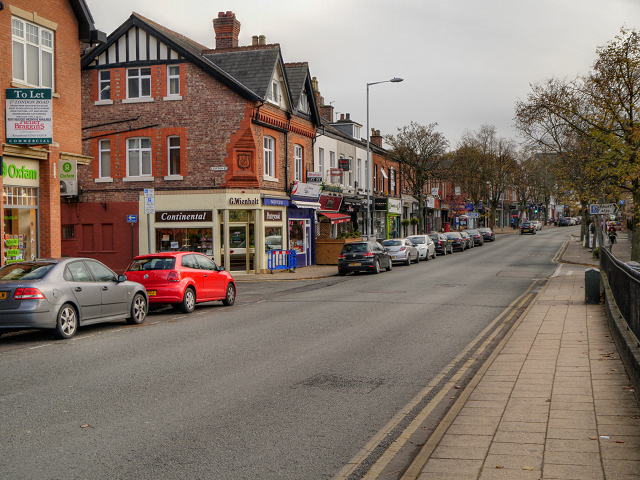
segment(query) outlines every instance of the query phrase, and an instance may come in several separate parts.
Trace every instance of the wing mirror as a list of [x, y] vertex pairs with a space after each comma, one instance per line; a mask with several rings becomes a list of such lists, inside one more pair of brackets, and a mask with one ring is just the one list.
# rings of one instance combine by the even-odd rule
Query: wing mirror
[[124, 275], [118, 275], [117, 280], [118, 283], [126, 282], [128, 280], [126, 276]]

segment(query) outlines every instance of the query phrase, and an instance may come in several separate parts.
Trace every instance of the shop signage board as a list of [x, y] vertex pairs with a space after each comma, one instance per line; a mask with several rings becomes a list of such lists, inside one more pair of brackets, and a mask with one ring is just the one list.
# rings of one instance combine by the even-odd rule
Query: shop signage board
[[465, 215], [469, 218], [479, 218], [479, 216], [480, 216], [478, 212], [469, 212]]
[[388, 198], [374, 198], [374, 210], [379, 211], [387, 211], [388, 202]]
[[6, 143], [11, 144], [22, 144], [26, 145], [39, 144], [53, 144], [52, 105], [52, 89], [30, 89], [11, 88], [6, 90]]
[[316, 200], [319, 198], [322, 187], [321, 185], [299, 182], [295, 182], [292, 189], [291, 195], [293, 196], [309, 198]]
[[439, 190], [437, 187], [432, 187], [431, 190], [431, 196], [436, 197], [434, 196], [438, 196]]
[[181, 222], [185, 223], [202, 222], [209, 222], [213, 221], [213, 215], [212, 210], [195, 210], [191, 211], [155, 211], [155, 223], [170, 222]]
[[616, 204], [611, 203], [609, 204], [590, 204], [589, 207], [590, 211], [590, 215], [608, 215], [615, 214], [618, 210]]
[[321, 206], [319, 210], [326, 211], [332, 211], [337, 212], [340, 210], [340, 206], [342, 202], [343, 196], [336, 196], [325, 194], [321, 194], [319, 201]]
[[60, 192], [61, 196], [74, 196], [78, 195], [77, 168], [77, 160], [58, 160], [58, 175], [60, 182]]
[[262, 199], [265, 206], [282, 206], [284, 207], [289, 206], [289, 199], [285, 199], [275, 198], [266, 197]]
[[401, 200], [398, 200], [389, 198], [388, 201], [388, 213], [402, 214], [401, 213], [402, 211]]
[[350, 169], [350, 159], [348, 158], [340, 158], [339, 161], [339, 169], [343, 171], [349, 171]]
[[323, 179], [322, 178], [322, 173], [320, 172], [307, 172], [307, 183], [312, 184], [317, 184], [322, 183]]
[[431, 209], [435, 208], [435, 198], [432, 196], [427, 196], [426, 199], [426, 208], [431, 208]]
[[2, 170], [5, 185], [37, 187], [39, 186], [39, 162], [36, 160], [32, 160], [16, 158], [10, 158], [6, 156], [3, 157]]
[[277, 221], [279, 222], [283, 220], [283, 213], [282, 211], [278, 211], [264, 210], [264, 220], [267, 221]]
[[333, 176], [341, 176], [343, 171], [338, 168], [331, 168], [330, 171], [330, 175]]

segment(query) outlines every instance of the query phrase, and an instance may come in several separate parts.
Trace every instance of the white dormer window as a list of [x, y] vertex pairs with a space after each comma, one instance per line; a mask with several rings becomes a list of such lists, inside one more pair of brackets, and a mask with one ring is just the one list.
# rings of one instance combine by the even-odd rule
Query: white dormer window
[[280, 93], [280, 89], [279, 82], [275, 80], [272, 82], [268, 97], [268, 100], [274, 103], [279, 105], [281, 97]]
[[308, 98], [306, 90], [301, 94], [300, 101], [299, 100], [298, 110], [304, 113], [309, 114], [310, 110]]

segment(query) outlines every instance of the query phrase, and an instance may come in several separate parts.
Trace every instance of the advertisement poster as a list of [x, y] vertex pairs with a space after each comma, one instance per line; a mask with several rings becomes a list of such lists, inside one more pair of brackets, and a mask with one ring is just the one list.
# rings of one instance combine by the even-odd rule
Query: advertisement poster
[[52, 89], [6, 89], [6, 143], [11, 144], [53, 144], [52, 111]]

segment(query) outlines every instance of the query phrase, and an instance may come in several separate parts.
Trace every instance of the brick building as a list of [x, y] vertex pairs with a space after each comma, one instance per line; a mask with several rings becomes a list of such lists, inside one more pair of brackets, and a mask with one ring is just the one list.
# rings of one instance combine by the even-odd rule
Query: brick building
[[[95, 29], [92, 17], [84, 0], [12, 0], [0, 4], [0, 81], [4, 87], [0, 91], [0, 101], [5, 108], [5, 117], [0, 124], [2, 147], [3, 172], [0, 182], [3, 194], [0, 204], [2, 251], [0, 264], [24, 259], [61, 256], [59, 164], [88, 163], [91, 159], [82, 155], [81, 128], [81, 87], [80, 52], [82, 43], [99, 43], [106, 40], [106, 36]], [[29, 113], [38, 108], [43, 110], [37, 114]], [[28, 99], [20, 104], [18, 97]]]
[[[96, 160], [78, 170], [80, 194], [62, 209], [63, 251], [69, 255], [87, 255], [101, 260], [116, 270], [123, 270], [135, 254], [184, 249], [204, 252], [231, 271], [264, 272], [269, 248], [286, 248], [289, 235], [286, 211], [288, 195], [294, 180], [304, 178], [313, 161], [312, 145], [319, 119], [307, 64], [285, 64], [278, 44], [269, 44], [256, 35], [251, 46], [238, 46], [240, 23], [231, 12], [221, 12], [214, 21], [216, 48], [212, 50], [135, 13], [109, 36], [106, 43], [86, 53], [82, 61], [83, 152]], [[145, 215], [144, 191], [154, 189], [155, 214]]]

